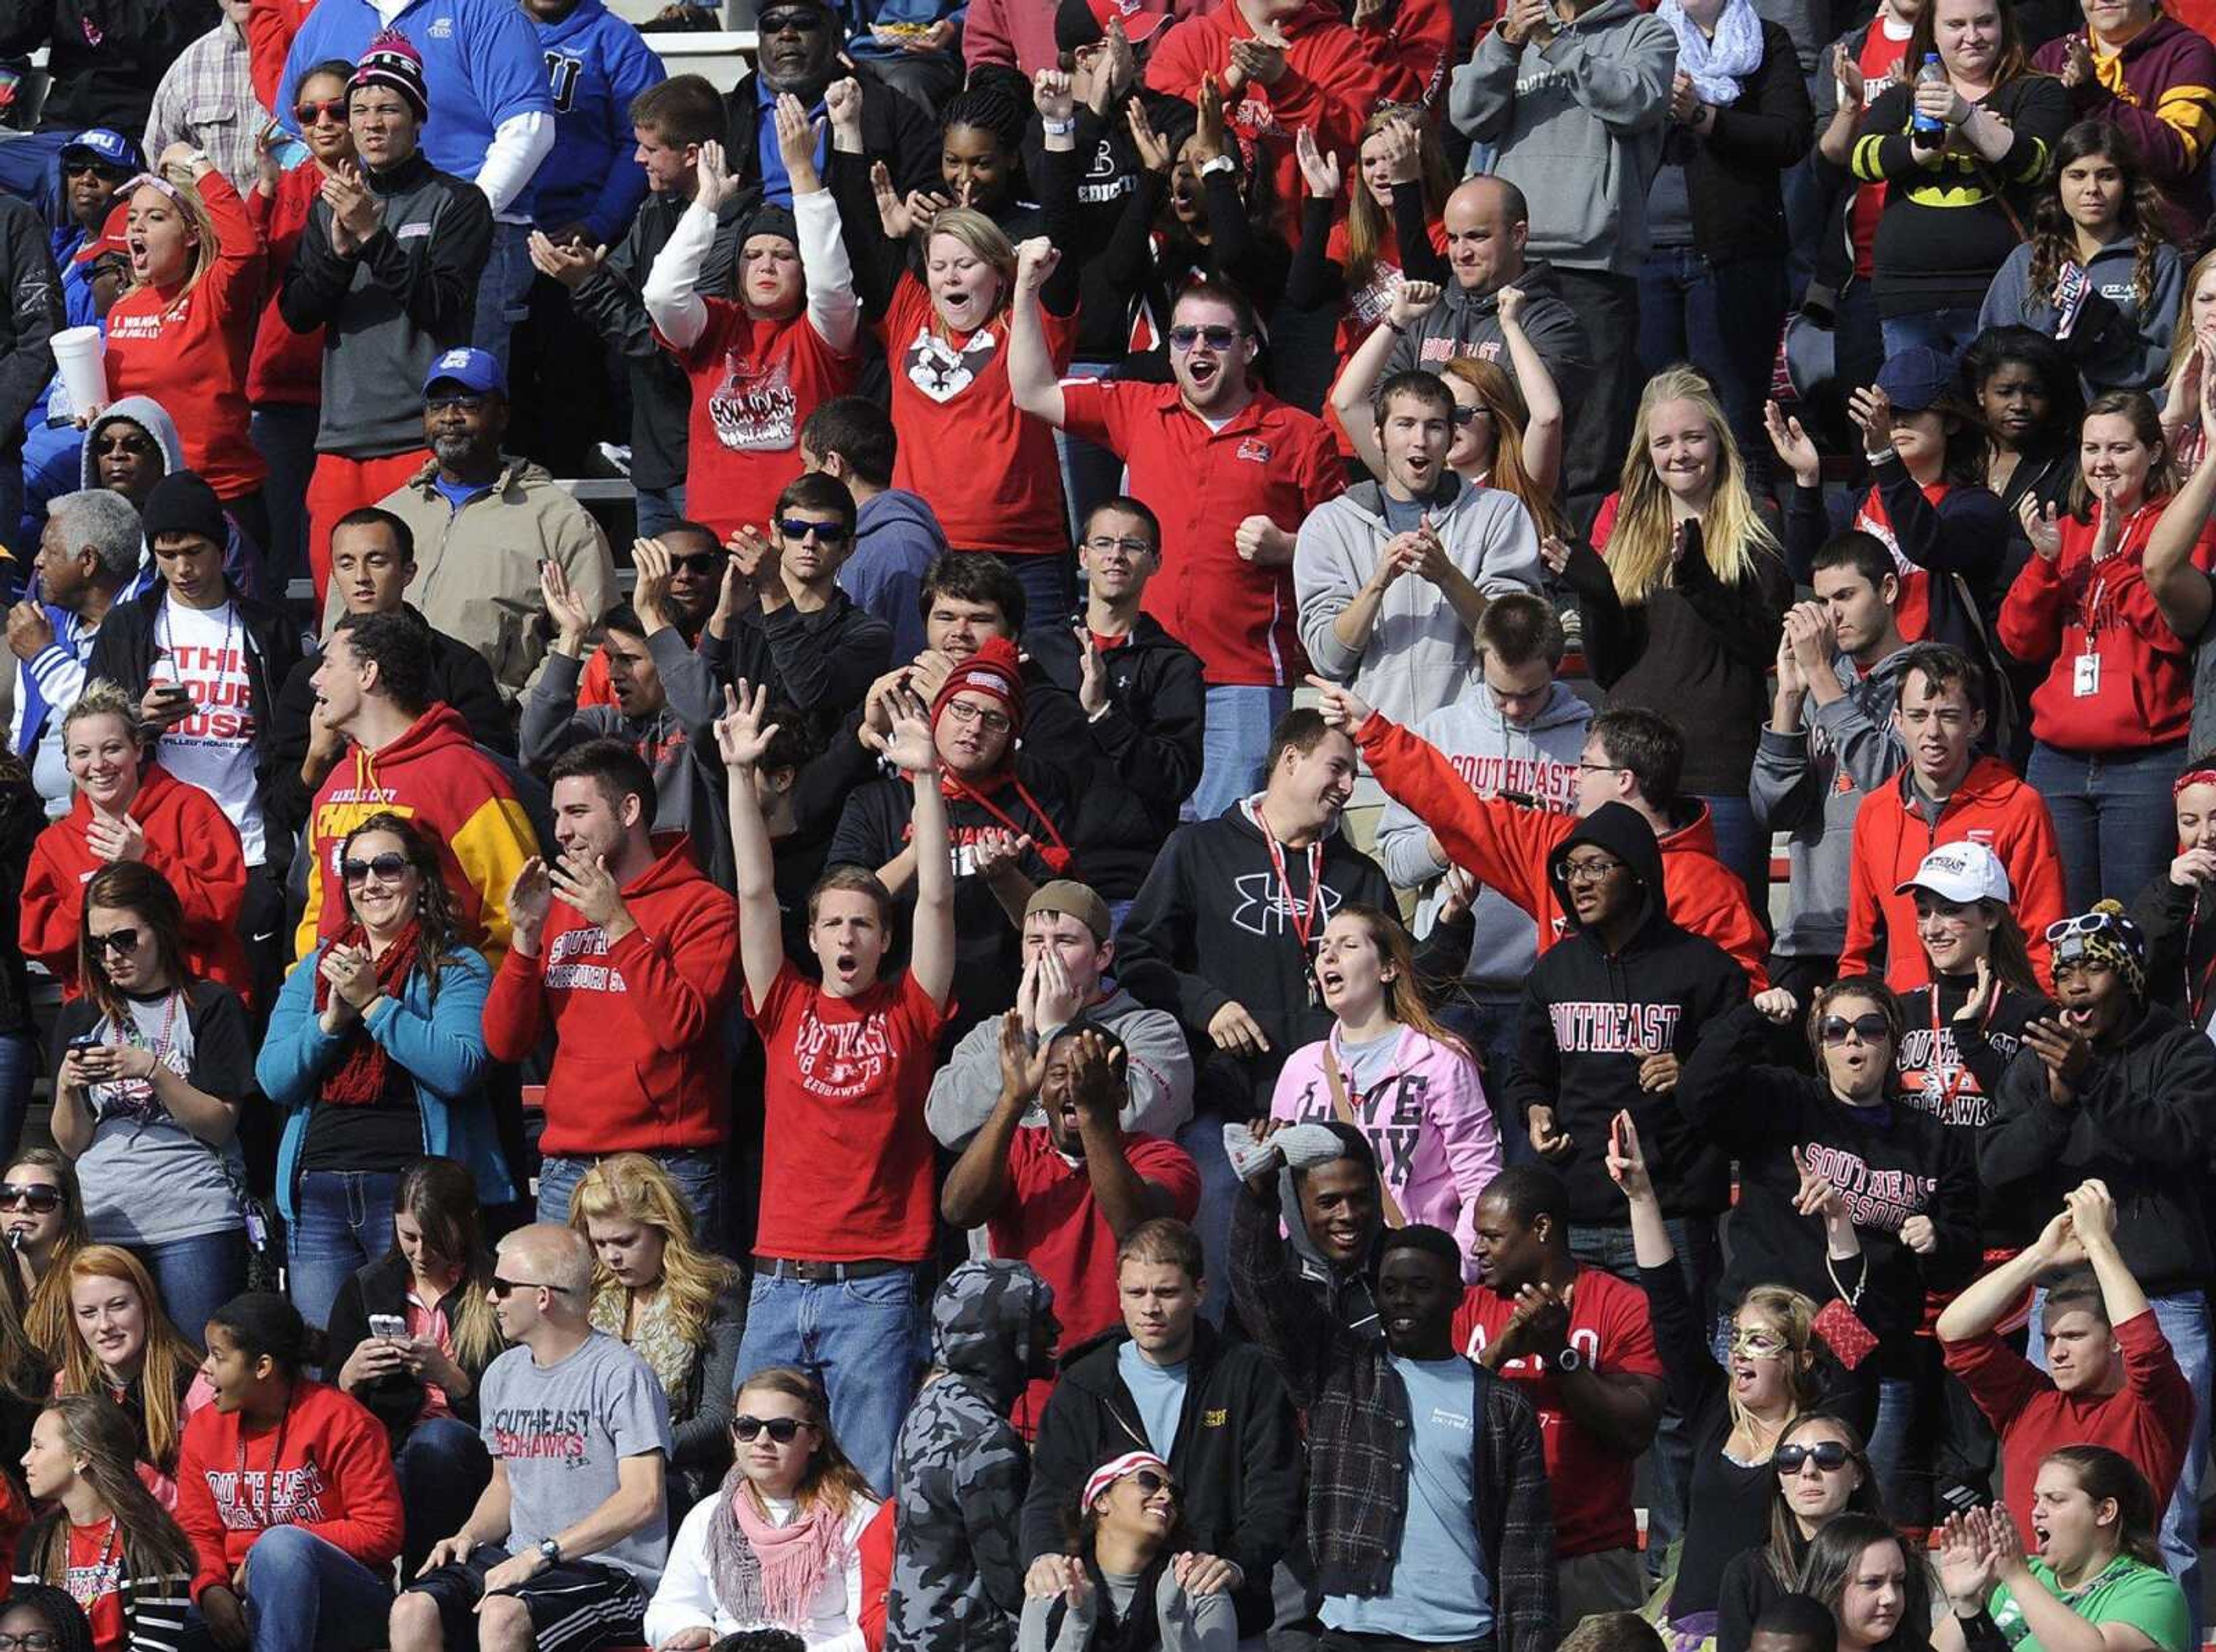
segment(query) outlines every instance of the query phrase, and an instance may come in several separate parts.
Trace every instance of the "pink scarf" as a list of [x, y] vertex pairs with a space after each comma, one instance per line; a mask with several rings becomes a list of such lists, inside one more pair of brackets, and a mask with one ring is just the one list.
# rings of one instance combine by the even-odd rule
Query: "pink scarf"
[[809, 1604], [834, 1565], [844, 1567], [843, 1517], [822, 1497], [784, 1526], [775, 1525], [760, 1511], [746, 1477], [736, 1467], [727, 1475], [709, 1536], [711, 1577], [716, 1599], [728, 1614], [742, 1625], [771, 1623], [801, 1632], [809, 1621]]

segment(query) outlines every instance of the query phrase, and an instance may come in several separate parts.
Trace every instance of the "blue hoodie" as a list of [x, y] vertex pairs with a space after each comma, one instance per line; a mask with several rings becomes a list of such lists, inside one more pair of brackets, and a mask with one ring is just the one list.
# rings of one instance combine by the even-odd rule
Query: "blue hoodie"
[[924, 577], [933, 560], [949, 547], [930, 505], [915, 493], [889, 488], [861, 504], [858, 513], [855, 549], [836, 575], [840, 586], [860, 608], [889, 623], [893, 631], [892, 658], [896, 661], [911, 660], [927, 646], [919, 603]]
[[537, 222], [549, 230], [581, 221], [601, 245], [612, 245], [621, 238], [648, 187], [643, 172], [633, 157], [636, 146], [628, 108], [637, 94], [668, 77], [662, 61], [631, 24], [609, 12], [602, 0], [581, 0], [565, 18], [536, 25], [548, 71], [557, 120], [557, 141], [535, 177]]

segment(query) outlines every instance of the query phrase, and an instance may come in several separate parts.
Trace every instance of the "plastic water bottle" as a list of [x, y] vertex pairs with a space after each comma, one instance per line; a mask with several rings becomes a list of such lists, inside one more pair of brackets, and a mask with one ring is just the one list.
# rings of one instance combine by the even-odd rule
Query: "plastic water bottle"
[[[1948, 84], [1948, 78], [1938, 52], [1927, 52], [1917, 77], [1917, 85]], [[1911, 115], [1911, 133], [1917, 135], [1943, 136], [1947, 129], [1945, 121], [1917, 110]]]

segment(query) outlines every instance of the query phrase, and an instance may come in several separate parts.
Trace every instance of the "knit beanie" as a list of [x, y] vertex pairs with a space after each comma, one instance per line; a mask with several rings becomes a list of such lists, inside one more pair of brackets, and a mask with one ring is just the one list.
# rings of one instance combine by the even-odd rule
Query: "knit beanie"
[[955, 666], [949, 673], [932, 707], [932, 721], [934, 729], [953, 697], [963, 691], [983, 694], [999, 701], [1010, 719], [1013, 733], [1021, 734], [1025, 720], [1025, 701], [1019, 655], [1013, 643], [997, 636], [987, 639], [976, 653]]
[[2145, 999], [2147, 944], [2141, 926], [2126, 915], [2121, 901], [2102, 899], [2086, 914], [2050, 924], [2047, 933], [2056, 966], [2080, 958], [2122, 975], [2134, 999]]
[[379, 86], [394, 91], [409, 105], [419, 126], [428, 119], [428, 107], [423, 61], [414, 45], [396, 30], [380, 31], [359, 60], [348, 89]]
[[756, 236], [770, 236], [782, 237], [798, 248], [799, 243], [795, 216], [790, 207], [766, 202], [751, 212], [742, 222], [737, 245], [742, 249], [748, 241]]
[[180, 470], [163, 476], [152, 489], [141, 513], [144, 537], [150, 546], [166, 535], [197, 535], [220, 547], [227, 547], [229, 533], [227, 519], [217, 494], [201, 476], [189, 470]]

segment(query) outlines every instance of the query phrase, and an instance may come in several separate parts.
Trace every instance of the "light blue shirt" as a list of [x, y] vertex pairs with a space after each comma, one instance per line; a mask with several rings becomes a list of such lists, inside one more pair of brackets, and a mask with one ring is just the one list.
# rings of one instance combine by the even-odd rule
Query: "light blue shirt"
[[1118, 1373], [1138, 1409], [1141, 1423], [1153, 1452], [1167, 1462], [1175, 1440], [1187, 1391], [1187, 1362], [1157, 1366], [1144, 1360], [1136, 1342], [1126, 1340], [1117, 1350]]
[[1401, 1544], [1388, 1593], [1378, 1596], [1327, 1595], [1319, 1615], [1328, 1628], [1348, 1632], [1383, 1634], [1423, 1642], [1460, 1642], [1491, 1635], [1494, 1625], [1490, 1583], [1477, 1533], [1474, 1507], [1476, 1386], [1470, 1361], [1460, 1357], [1418, 1361], [1391, 1354], [1389, 1362], [1406, 1386], [1413, 1421], [1407, 1510]]

